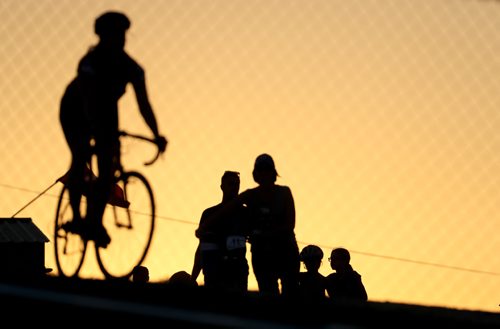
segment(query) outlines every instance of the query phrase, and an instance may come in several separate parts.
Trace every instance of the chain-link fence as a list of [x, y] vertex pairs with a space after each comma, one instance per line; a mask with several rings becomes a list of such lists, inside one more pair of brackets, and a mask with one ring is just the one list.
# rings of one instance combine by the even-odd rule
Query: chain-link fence
[[[353, 267], [361, 273], [371, 300], [400, 302], [498, 311], [500, 291], [499, 231], [500, 225], [500, 59], [500, 2], [483, 0], [312, 0], [115, 1], [3, 0], [0, 4], [2, 50], [0, 54], [0, 139], [3, 151], [0, 166], [0, 209], [3, 217], [9, 217], [66, 171], [70, 157], [58, 122], [58, 107], [62, 92], [75, 73], [78, 60], [96, 40], [92, 20], [107, 9], [123, 10], [132, 20], [126, 48], [144, 67], [150, 94], [161, 129], [171, 141], [165, 157], [152, 168], [141, 168], [153, 185], [158, 206], [158, 225], [148, 262], [152, 280], [162, 280], [179, 270], [191, 271], [197, 241], [193, 234], [203, 210], [221, 201], [220, 176], [226, 169], [242, 172], [242, 189], [253, 186], [251, 171], [255, 156], [266, 151], [274, 156], [280, 176], [278, 183], [291, 186], [297, 209], [297, 237], [301, 244], [319, 244], [327, 256], [333, 247], [343, 246], [351, 250]], [[57, 191], [55, 187], [18, 215], [32, 218], [47, 235], [51, 236]], [[121, 124], [133, 131], [146, 131], [130, 90], [121, 102]], [[148, 149], [133, 145], [126, 148], [125, 166], [138, 166], [149, 156]], [[83, 275], [100, 276], [94, 261], [87, 258]], [[51, 243], [47, 244], [47, 266], [55, 267]], [[325, 257], [321, 272], [327, 274], [331, 272]], [[250, 275], [251, 289], [256, 289], [255, 279]]]

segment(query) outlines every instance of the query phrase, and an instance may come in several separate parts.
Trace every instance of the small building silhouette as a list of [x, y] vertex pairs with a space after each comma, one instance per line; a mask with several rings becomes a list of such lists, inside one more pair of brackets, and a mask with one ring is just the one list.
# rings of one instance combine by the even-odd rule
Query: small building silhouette
[[31, 218], [0, 218], [0, 278], [36, 278], [41, 276], [50, 271], [50, 269], [45, 268], [45, 243], [50, 242], [47, 237], [33, 222]]

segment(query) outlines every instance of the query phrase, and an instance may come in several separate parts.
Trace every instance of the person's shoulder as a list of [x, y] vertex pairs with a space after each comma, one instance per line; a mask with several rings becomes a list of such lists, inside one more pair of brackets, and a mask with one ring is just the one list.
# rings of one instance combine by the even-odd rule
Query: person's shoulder
[[338, 273], [334, 272], [329, 274], [324, 278], [327, 280], [334, 280], [338, 277]]
[[293, 197], [292, 192], [289, 186], [283, 185], [275, 185], [275, 190], [278, 196], [287, 200], [293, 200]]
[[95, 67], [94, 69], [95, 61], [95, 56], [96, 58], [95, 50], [94, 48], [90, 48], [87, 53], [82, 56], [78, 63], [78, 74], [80, 75], [84, 75], [95, 74]]
[[258, 192], [258, 187], [253, 187], [255, 188], [249, 188], [245, 190], [238, 195], [238, 199], [244, 202], [246, 202], [254, 198]]
[[143, 67], [139, 64], [137, 60], [129, 55], [125, 50], [122, 54], [122, 58], [121, 56], [123, 62], [128, 68], [132, 74], [143, 75], [144, 75], [144, 71]]
[[351, 275], [357, 279], [361, 280], [361, 274], [356, 271], [353, 270], [351, 273]]
[[258, 192], [258, 187], [254, 187], [252, 188], [248, 188], [240, 193], [240, 196], [245, 195], [256, 193], [257, 190]]
[[203, 217], [209, 216], [217, 211], [221, 208], [221, 204], [218, 204], [207, 208], [203, 211], [202, 216]]
[[291, 189], [290, 187], [286, 185], [282, 185], [276, 184], [275, 186], [276, 190], [280, 191], [281, 192], [287, 193], [291, 193]]
[[125, 51], [120, 52], [120, 57], [124, 60], [134, 64], [139, 65], [138, 63], [128, 52], [124, 50]]

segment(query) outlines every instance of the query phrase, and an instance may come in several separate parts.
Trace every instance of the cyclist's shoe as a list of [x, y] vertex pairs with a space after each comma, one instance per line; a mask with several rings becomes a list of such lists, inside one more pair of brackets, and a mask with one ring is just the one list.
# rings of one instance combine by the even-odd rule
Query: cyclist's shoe
[[64, 231], [68, 233], [81, 234], [84, 230], [84, 225], [83, 220], [77, 220], [73, 219], [61, 225], [61, 227]]
[[111, 239], [103, 225], [90, 225], [86, 227], [85, 228], [81, 235], [83, 239], [87, 240], [88, 241], [94, 241], [95, 246], [98, 247], [102, 248], [106, 248], [111, 241]]
[[109, 244], [111, 241], [111, 239], [105, 228], [102, 226], [101, 226], [97, 229], [94, 242], [96, 246], [97, 247], [106, 248]]

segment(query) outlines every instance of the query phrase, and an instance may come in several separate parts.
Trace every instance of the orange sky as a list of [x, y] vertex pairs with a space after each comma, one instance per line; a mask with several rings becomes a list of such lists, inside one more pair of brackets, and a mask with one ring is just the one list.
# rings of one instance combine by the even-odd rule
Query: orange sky
[[[164, 158], [149, 169], [139, 166], [152, 150], [138, 145], [126, 149], [125, 166], [140, 169], [151, 180], [158, 205], [158, 227], [147, 263], [153, 280], [162, 280], [179, 270], [190, 271], [197, 242], [193, 232], [204, 209], [220, 201], [219, 179], [225, 169], [242, 172], [242, 189], [254, 186], [250, 173], [255, 156], [266, 151], [274, 156], [280, 176], [278, 183], [291, 186], [297, 209], [297, 237], [300, 242], [319, 244], [327, 256], [333, 247], [344, 246], [352, 251], [352, 264], [361, 274], [371, 300], [498, 311], [500, 288], [499, 232], [500, 224], [500, 124], [499, 61], [500, 2], [494, 1], [452, 0], [351, 0], [282, 1], [278, 0], [116, 1], [4, 0], [0, 3], [1, 22], [0, 81], [0, 138], [3, 154], [0, 164], [0, 209], [2, 217], [9, 217], [66, 171], [70, 157], [58, 122], [58, 104], [64, 88], [75, 73], [78, 60], [96, 40], [91, 28], [95, 17], [106, 9], [126, 11], [132, 21], [126, 49], [143, 65], [160, 128], [171, 142]], [[47, 235], [51, 235], [58, 185], [18, 215], [32, 218]], [[147, 132], [129, 92], [122, 102], [121, 125], [129, 130]], [[94, 258], [86, 259], [84, 276], [99, 276]], [[55, 267], [51, 243], [47, 245], [46, 266]], [[325, 274], [331, 272], [325, 259], [321, 271]], [[251, 289], [257, 287], [251, 274]]]

